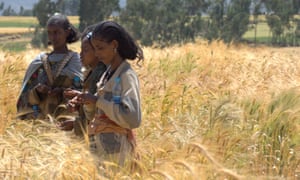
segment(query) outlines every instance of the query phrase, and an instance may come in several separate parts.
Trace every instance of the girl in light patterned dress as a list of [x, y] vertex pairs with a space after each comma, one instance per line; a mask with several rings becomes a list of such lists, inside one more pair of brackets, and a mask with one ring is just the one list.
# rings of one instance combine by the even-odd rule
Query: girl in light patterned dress
[[[92, 43], [95, 49], [96, 56], [105, 64], [107, 65], [107, 69], [98, 82], [98, 90], [95, 95], [89, 94], [83, 94], [77, 98], [83, 103], [88, 104], [95, 105], [96, 111], [94, 118], [88, 125], [88, 132], [90, 143], [90, 148], [93, 153], [98, 156], [101, 162], [108, 161], [113, 162], [120, 166], [124, 166], [133, 157], [136, 143], [133, 133], [133, 129], [138, 128], [142, 122], [140, 102], [139, 81], [135, 72], [131, 67], [128, 60], [143, 60], [143, 52], [130, 35], [126, 32], [124, 28], [115, 22], [111, 21], [105, 21], [98, 24], [93, 32], [92, 39]], [[120, 101], [114, 101], [112, 94], [114, 83], [119, 83], [121, 87]], [[114, 81], [117, 77], [120, 81]]]

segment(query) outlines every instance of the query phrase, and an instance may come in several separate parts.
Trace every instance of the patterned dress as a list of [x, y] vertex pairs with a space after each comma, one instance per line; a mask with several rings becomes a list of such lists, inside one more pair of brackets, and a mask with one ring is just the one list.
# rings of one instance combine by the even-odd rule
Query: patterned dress
[[[112, 73], [108, 67], [98, 83], [97, 101], [96, 104], [96, 112], [93, 120], [89, 123], [88, 130], [91, 151], [99, 158], [100, 162], [107, 161], [113, 162], [121, 166], [127, 165], [128, 160], [132, 159], [135, 147], [135, 140], [133, 134], [133, 129], [139, 127], [141, 122], [140, 96], [139, 91], [139, 84], [137, 76], [126, 60], [116, 69], [116, 71]], [[114, 103], [112, 95], [112, 91], [115, 81], [114, 81], [116, 77], [120, 78], [121, 92], [121, 103]]]
[[[106, 65], [101, 62], [99, 62], [95, 68], [88, 71], [83, 83], [83, 87], [82, 92], [93, 94], [97, 93], [97, 83], [102, 75], [105, 71], [106, 69]], [[93, 118], [95, 114], [95, 106], [93, 105], [84, 105], [79, 107], [79, 116], [75, 121], [74, 126], [74, 130], [76, 135], [83, 135], [83, 131], [86, 132], [87, 125]]]
[[[82, 79], [81, 67], [82, 67], [78, 53], [70, 51], [67, 53], [63, 53], [59, 54], [53, 53], [48, 54], [44, 53], [39, 54], [31, 63], [28, 68], [25, 75], [19, 97], [17, 103], [17, 116], [21, 119], [33, 119], [37, 118], [42, 119], [46, 118], [49, 115], [53, 115], [60, 104], [66, 102], [66, 100], [63, 96], [62, 92], [56, 96], [51, 96], [37, 92], [36, 88], [39, 83], [51, 86], [52, 89], [59, 87], [60, 88], [67, 88], [72, 87], [73, 89], [75, 85], [73, 79], [77, 78]], [[48, 63], [49, 67], [48, 73], [51, 73], [53, 77], [53, 81], [51, 84], [45, 66], [43, 63], [43, 58]], [[67, 57], [69, 60], [64, 61]], [[62, 64], [63, 61], [67, 63]]]

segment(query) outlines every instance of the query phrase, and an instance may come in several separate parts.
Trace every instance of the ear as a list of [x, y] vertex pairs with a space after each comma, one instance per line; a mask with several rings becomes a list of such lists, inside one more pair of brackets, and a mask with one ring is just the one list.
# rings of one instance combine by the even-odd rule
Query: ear
[[66, 34], [66, 38], [67, 36], [68, 38], [71, 33], [71, 28], [69, 28], [65, 30]]
[[111, 43], [113, 47], [113, 49], [118, 49], [119, 44], [118, 41], [114, 40], [112, 40]]

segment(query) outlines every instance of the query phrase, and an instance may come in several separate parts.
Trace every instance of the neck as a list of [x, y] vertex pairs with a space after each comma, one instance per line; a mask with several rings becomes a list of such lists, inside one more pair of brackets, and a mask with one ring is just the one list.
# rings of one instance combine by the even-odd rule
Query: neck
[[97, 66], [99, 62], [97, 61], [95, 61], [95, 62], [89, 65], [91, 69], [95, 69]]
[[63, 46], [65, 47], [55, 48], [54, 47], [53, 53], [67, 53], [69, 51], [67, 47], [68, 46]]
[[120, 56], [116, 56], [113, 60], [111, 64], [111, 71], [113, 71], [117, 69], [123, 61], [123, 60]]

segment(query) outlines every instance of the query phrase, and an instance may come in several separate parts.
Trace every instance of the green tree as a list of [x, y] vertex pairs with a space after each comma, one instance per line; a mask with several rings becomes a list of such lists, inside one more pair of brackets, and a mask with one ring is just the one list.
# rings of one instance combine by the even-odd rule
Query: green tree
[[143, 19], [147, 19], [148, 13], [147, 8], [147, 4], [144, 2], [146, 1], [138, 0], [127, 0], [126, 4], [126, 8], [122, 9], [121, 10], [120, 17], [119, 17], [121, 22], [135, 38], [140, 39], [142, 39], [143, 35], [142, 29], [146, 26], [146, 21]]
[[244, 1], [236, 0], [232, 0], [228, 3], [224, 0], [213, 0], [210, 5], [209, 16], [210, 17], [206, 31], [206, 37], [210, 40], [217, 39], [221, 39], [228, 43], [233, 41], [234, 42], [240, 42], [244, 33], [248, 30], [249, 19], [250, 13], [250, 8], [251, 0], [242, 0]]
[[112, 13], [114, 12], [118, 12], [120, 8], [119, 5], [119, 0], [80, 0], [79, 10], [80, 22], [79, 26], [79, 30], [82, 31], [88, 26], [95, 23], [111, 18]]
[[300, 0], [293, 0], [292, 4], [293, 2], [293, 10], [294, 14], [300, 13]]
[[299, 46], [300, 38], [300, 20], [297, 20], [296, 22], [297, 26], [295, 31], [296, 41], [297, 39], [297, 43]]
[[219, 39], [221, 36], [222, 29], [224, 25], [225, 8], [226, 8], [225, 0], [213, 0], [215, 1], [210, 1], [208, 14], [209, 16], [209, 18], [207, 22], [207, 25], [205, 33], [205, 37], [209, 40]]
[[253, 18], [254, 29], [255, 27], [254, 31], [255, 33], [254, 38], [254, 42], [256, 45], [257, 37], [257, 26], [259, 21], [258, 20], [258, 16], [261, 14], [262, 2], [261, 0], [254, 0], [253, 3], [254, 7], [253, 11], [253, 15], [254, 19]]
[[34, 16], [36, 16], [38, 20], [39, 24], [36, 28], [34, 34], [34, 36], [31, 42], [31, 44], [35, 47], [42, 47], [40, 46], [47, 47], [48, 45], [47, 34], [45, 28], [47, 22], [50, 16], [56, 12], [57, 12], [59, 1], [55, 2], [50, 0], [41, 0], [36, 4], [34, 5], [33, 12]]
[[36, 16], [38, 20], [40, 27], [45, 27], [48, 19], [50, 16], [56, 12], [57, 12], [56, 2], [54, 2], [50, 0], [41, 0], [36, 4], [34, 5], [33, 12], [34, 16]]
[[272, 14], [273, 15], [268, 15], [266, 16], [268, 25], [270, 27], [272, 34], [272, 43], [277, 44], [279, 44], [281, 41], [281, 35], [283, 34], [284, 30], [284, 25], [282, 21], [278, 15]]
[[9, 7], [3, 10], [2, 15], [5, 16], [15, 16], [18, 14], [14, 11], [15, 10], [10, 7], [12, 6], [9, 6]]
[[130, 31], [134, 37], [140, 39], [142, 44], [147, 45], [151, 45], [155, 44], [159, 46], [163, 46], [168, 45], [174, 43], [178, 43], [188, 41], [192, 41], [200, 32], [201, 26], [201, 14], [204, 8], [205, 1], [200, 0], [150, 0], [146, 1], [140, 0], [127, 0], [126, 8], [122, 9], [120, 15], [120, 19], [121, 23], [125, 25]]
[[63, 0], [62, 3], [61, 3], [59, 8], [62, 13], [66, 15], [70, 15], [75, 16], [73, 15], [78, 15], [79, 10], [80, 0]]
[[18, 14], [20, 16], [33, 16], [33, 10], [31, 9], [24, 9], [22, 5], [20, 8], [20, 10]]
[[270, 27], [272, 34], [272, 43], [274, 44], [278, 44], [285, 45], [287, 44], [285, 35], [284, 34], [285, 30], [286, 30], [290, 31], [293, 27], [291, 23], [293, 19], [293, 15], [295, 15], [299, 10], [299, 0], [274, 0], [270, 1], [264, 0], [263, 2], [265, 5], [268, 11], [267, 20], [268, 26]]
[[232, 42], [230, 41], [239, 42], [243, 39], [242, 38], [243, 34], [248, 30], [249, 19], [250, 15], [250, 8], [251, 0], [232, 0], [228, 7], [226, 17], [224, 23], [225, 21], [224, 27], [221, 34], [221, 38], [226, 42]]
[[1, 2], [0, 5], [0, 11], [4, 9], [4, 2]]
[[24, 7], [22, 5], [20, 8], [19, 15], [23, 14], [24, 12]]

